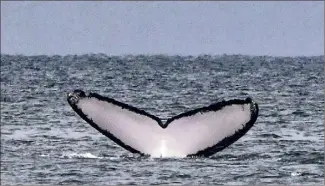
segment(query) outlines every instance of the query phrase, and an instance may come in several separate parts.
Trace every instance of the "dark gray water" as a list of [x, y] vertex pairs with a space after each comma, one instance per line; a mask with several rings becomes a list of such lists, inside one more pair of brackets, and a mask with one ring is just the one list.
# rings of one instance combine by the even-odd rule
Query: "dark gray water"
[[[97, 55], [63, 56], [18, 56], [1, 55], [1, 184], [177, 184], [268, 184], [324, 184], [324, 57], [300, 57], [290, 58], [278, 57], [226, 56], [165, 56], [161, 55], [151, 56], [108, 56], [98, 53]], [[116, 145], [89, 125], [73, 112], [66, 102], [66, 93], [77, 88], [98, 93], [135, 106], [162, 118], [166, 118], [194, 108], [205, 106], [222, 99], [243, 98], [250, 96], [259, 104], [260, 114], [254, 127], [244, 136], [232, 145], [210, 158], [156, 159], [135, 156]]]

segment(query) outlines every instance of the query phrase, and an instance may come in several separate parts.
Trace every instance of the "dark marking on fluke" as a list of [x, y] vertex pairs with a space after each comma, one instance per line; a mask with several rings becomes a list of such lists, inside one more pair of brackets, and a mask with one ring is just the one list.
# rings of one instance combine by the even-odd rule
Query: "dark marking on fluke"
[[257, 103], [254, 103], [250, 97], [249, 97], [244, 100], [236, 99], [225, 101], [218, 102], [205, 107], [198, 108], [190, 111], [185, 112], [170, 118], [164, 123], [162, 121], [159, 117], [153, 115], [143, 110], [137, 108], [133, 106], [118, 101], [111, 98], [105, 97], [95, 93], [91, 93], [87, 96], [84, 91], [77, 89], [72, 92], [67, 94], [67, 100], [69, 104], [76, 113], [93, 127], [119, 145], [129, 151], [133, 153], [137, 153], [143, 155], [147, 155], [127, 145], [120, 140], [108, 131], [102, 129], [84, 114], [76, 105], [81, 98], [90, 97], [96, 98], [99, 100], [108, 102], [118, 106], [124, 109], [127, 109], [138, 114], [146, 116], [156, 121], [161, 128], [163, 129], [167, 128], [169, 124], [175, 120], [185, 117], [197, 114], [198, 112], [202, 113], [221, 110], [224, 107], [230, 105], [242, 105], [250, 103], [251, 111], [251, 117], [250, 121], [245, 124], [243, 128], [236, 131], [234, 135], [226, 137], [213, 146], [201, 150], [194, 154], [186, 155], [189, 157], [198, 157], [202, 156], [207, 157], [212, 155], [222, 150], [230, 145], [246, 134], [256, 121], [258, 116], [259, 109]]

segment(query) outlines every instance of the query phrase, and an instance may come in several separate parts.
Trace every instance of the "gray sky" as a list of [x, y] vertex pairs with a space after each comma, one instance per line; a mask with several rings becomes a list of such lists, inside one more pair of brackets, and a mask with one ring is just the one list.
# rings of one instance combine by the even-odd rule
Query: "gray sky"
[[93, 53], [104, 53], [109, 55], [130, 54], [173, 54], [186, 55], [209, 54], [239, 54], [262, 55], [290, 56], [303, 55], [324, 55], [324, 2], [242, 2], [132, 2], [110, 2], [106, 1], [88, 2], [5, 2], [1, 1], [1, 53], [13, 54], [37, 55], [41, 54], [58, 55]]

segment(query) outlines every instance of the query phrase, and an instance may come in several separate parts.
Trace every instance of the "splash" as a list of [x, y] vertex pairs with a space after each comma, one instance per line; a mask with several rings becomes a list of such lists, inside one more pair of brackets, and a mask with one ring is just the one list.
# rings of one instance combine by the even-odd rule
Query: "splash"
[[90, 153], [65, 153], [67, 154], [63, 154], [62, 157], [65, 158], [74, 158], [89, 159], [101, 159], [104, 157], [101, 157], [94, 155]]

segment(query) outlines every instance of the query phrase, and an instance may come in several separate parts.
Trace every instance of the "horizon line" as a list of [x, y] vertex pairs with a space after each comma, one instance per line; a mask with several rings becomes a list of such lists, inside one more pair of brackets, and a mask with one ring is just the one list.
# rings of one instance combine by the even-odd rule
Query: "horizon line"
[[92, 52], [87, 53], [61, 54], [27, 54], [17, 53], [13, 54], [7, 53], [2, 53], [2, 51], [0, 55], [17, 56], [24, 56], [28, 57], [41, 56], [58, 56], [62, 57], [67, 56], [74, 56], [95, 55], [103, 55], [108, 57], [115, 56], [123, 57], [130, 56], [168, 56], [170, 57], [174, 56], [187, 57], [192, 56], [190, 57], [209, 56], [240, 56], [261, 57], [284, 57], [284, 58], [288, 57], [292, 58], [299, 57], [324, 57], [324, 54], [314, 55], [303, 55], [305, 54], [299, 55], [276, 55], [264, 54], [266, 55], [260, 54], [251, 54], [231, 53], [227, 53], [213, 54], [209, 53], [191, 54], [178, 54], [158, 53], [135, 53], [115, 54], [109, 54], [101, 52], [96, 53]]

